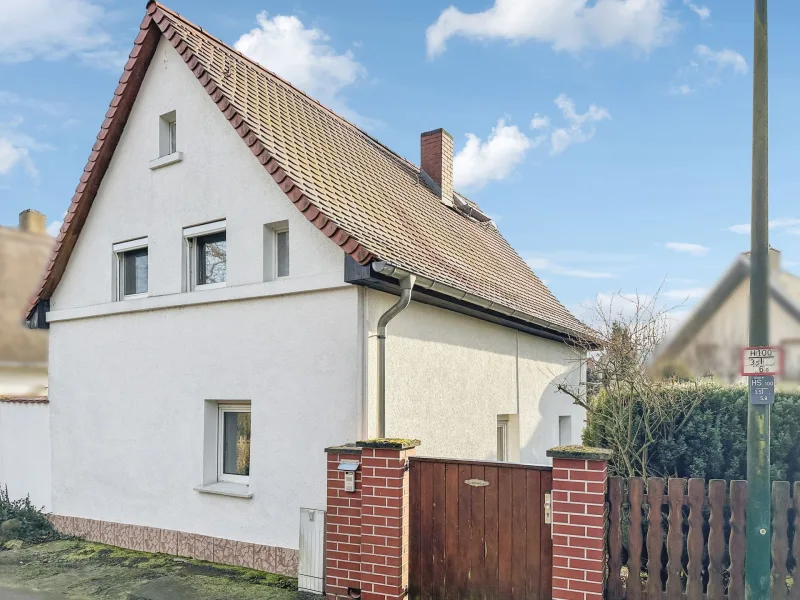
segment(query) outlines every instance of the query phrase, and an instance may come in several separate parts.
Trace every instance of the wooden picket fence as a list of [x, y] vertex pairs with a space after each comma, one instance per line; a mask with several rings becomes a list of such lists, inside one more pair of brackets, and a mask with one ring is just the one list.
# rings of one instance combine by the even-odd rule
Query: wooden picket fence
[[[669, 478], [665, 495], [664, 479], [656, 478], [644, 479], [611, 477], [609, 481], [609, 510], [607, 600], [744, 600], [745, 512], [747, 500], [747, 482], [712, 480], [692, 479], [687, 479]], [[789, 482], [774, 482], [772, 489], [772, 600], [800, 600], [800, 585], [790, 585], [800, 574], [800, 536], [794, 536], [794, 531], [800, 531], [800, 482], [795, 483], [792, 497]]]

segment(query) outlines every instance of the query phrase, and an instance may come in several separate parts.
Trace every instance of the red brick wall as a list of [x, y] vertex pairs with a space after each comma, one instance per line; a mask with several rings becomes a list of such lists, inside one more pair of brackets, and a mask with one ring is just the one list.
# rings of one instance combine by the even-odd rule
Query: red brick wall
[[554, 458], [553, 466], [552, 512], [553, 516], [553, 600], [603, 600], [605, 551], [605, 502], [607, 471], [606, 461], [565, 458]]
[[[328, 453], [328, 507], [326, 531], [326, 593], [328, 597], [347, 596], [347, 588], [361, 589], [364, 600], [385, 600], [404, 597], [408, 582], [408, 502], [409, 498], [407, 460], [414, 453], [414, 449], [398, 450], [393, 449], [363, 448], [360, 454]], [[356, 474], [356, 493], [344, 492], [344, 473], [336, 470], [341, 459], [348, 460], [360, 460], [361, 465]]]

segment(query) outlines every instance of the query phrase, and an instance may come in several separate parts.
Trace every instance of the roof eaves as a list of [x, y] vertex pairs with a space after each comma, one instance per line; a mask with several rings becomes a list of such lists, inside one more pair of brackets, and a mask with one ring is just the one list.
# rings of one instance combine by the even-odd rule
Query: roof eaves
[[412, 274], [416, 277], [415, 285], [424, 289], [433, 291], [473, 305], [488, 310], [544, 328], [554, 330], [571, 339], [578, 345], [584, 345], [593, 349], [597, 348], [601, 342], [599, 334], [588, 328], [582, 332], [574, 330], [540, 319], [497, 302], [483, 298], [452, 286], [434, 280], [428, 277], [413, 273], [407, 269], [402, 268], [384, 261], [378, 261], [373, 264], [374, 270], [389, 277], [400, 279]]

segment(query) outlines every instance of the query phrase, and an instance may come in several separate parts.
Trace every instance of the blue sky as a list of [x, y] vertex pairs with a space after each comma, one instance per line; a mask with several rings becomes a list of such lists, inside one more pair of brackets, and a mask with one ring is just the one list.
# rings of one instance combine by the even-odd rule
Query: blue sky
[[[400, 154], [418, 163], [419, 133], [442, 126], [455, 136], [457, 188], [478, 202], [561, 301], [572, 308], [611, 292], [653, 294], [660, 286], [663, 299], [689, 309], [740, 251], [748, 249], [751, 132], [752, 2], [712, 0], [478, 0], [379, 2], [372, 0], [240, 0], [225, 3], [202, 0], [170, 0], [167, 5], [280, 74], [363, 127]], [[36, 0], [0, 10], [0, 224], [13, 225], [20, 210], [35, 207], [56, 222], [68, 206], [144, 13], [145, 3], [116, 0]], [[800, 271], [800, 225], [798, 152], [797, 65], [800, 4], [775, 2], [770, 15], [771, 235], [789, 270]]]

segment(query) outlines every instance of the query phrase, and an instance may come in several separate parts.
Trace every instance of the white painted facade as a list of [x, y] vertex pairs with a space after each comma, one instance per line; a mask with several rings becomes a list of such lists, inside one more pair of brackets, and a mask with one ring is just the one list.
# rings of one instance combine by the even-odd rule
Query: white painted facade
[[48, 511], [51, 507], [51, 450], [49, 405], [45, 403], [0, 402], [0, 485], [7, 487], [11, 499], [30, 497], [32, 503], [38, 508], [44, 507]]
[[[583, 379], [583, 362], [576, 351], [565, 345], [436, 307], [412, 302], [407, 309], [389, 323], [387, 335], [386, 432], [389, 437], [419, 438], [423, 442], [418, 455], [493, 460], [497, 458], [496, 428], [499, 415], [510, 415], [519, 427], [508, 436], [511, 460], [534, 464], [550, 464], [545, 451], [559, 444], [558, 416], [571, 416], [571, 443], [579, 442], [586, 412], [555, 388], [562, 381], [575, 390]], [[377, 348], [376, 330], [378, 319], [397, 298], [369, 289], [367, 293], [369, 412], [371, 419], [367, 424], [371, 436], [375, 431]]]
[[[375, 401], [375, 328], [379, 317], [397, 298], [344, 283], [344, 253], [300, 214], [246, 147], [169, 44], [161, 40], [125, 130], [50, 306], [50, 398], [52, 441], [52, 508], [56, 514], [156, 527], [287, 548], [298, 548], [299, 508], [325, 509], [325, 447], [374, 435]], [[422, 438], [421, 455], [495, 459], [497, 415], [511, 415], [511, 459], [544, 464], [546, 449], [558, 444], [558, 416], [572, 415], [572, 441], [578, 441], [585, 415], [554, 387], [564, 378], [575, 384], [581, 375], [575, 352], [563, 345], [441, 309], [414, 303], [389, 325], [387, 385], [387, 435]], [[210, 482], [207, 413], [211, 401], [250, 401], [252, 412], [250, 499], [201, 493], [194, 488]], [[227, 287], [186, 292], [183, 228], [220, 219], [227, 221]], [[115, 301], [115, 243], [147, 236], [149, 256], [149, 289], [147, 298]], [[288, 223], [290, 246], [290, 277], [265, 282], [265, 224]], [[180, 161], [152, 170], [149, 162], [158, 156], [159, 116], [175, 110]]]

